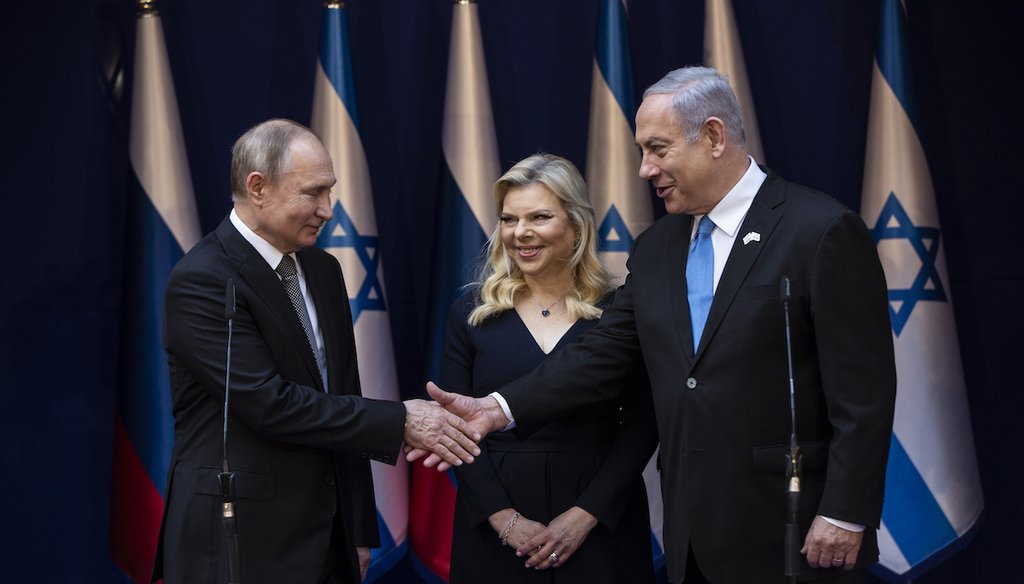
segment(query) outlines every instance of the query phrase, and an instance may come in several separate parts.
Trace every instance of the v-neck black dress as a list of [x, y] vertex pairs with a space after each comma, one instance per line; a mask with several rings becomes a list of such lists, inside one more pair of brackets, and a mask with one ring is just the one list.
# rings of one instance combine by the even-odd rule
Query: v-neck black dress
[[[638, 385], [625, 389], [623, 401], [598, 403], [536, 428], [518, 428], [516, 432], [496, 432], [485, 438], [475, 464], [457, 467], [458, 493], [456, 497], [450, 583], [628, 583], [653, 581], [653, 573], [648, 504], [641, 474], [658, 440], [647, 381], [643, 374], [628, 374], [625, 383]], [[481, 397], [533, 370], [546, 356], [514, 309], [494, 316], [478, 327], [468, 326], [467, 317], [477, 303], [477, 291], [471, 291], [455, 302], [450, 310], [441, 370], [441, 388]], [[566, 564], [544, 571], [526, 569], [512, 547], [502, 546], [487, 517], [510, 506], [528, 518], [546, 524], [574, 505], [593, 513], [599, 522]], [[580, 320], [568, 330], [552, 352], [576, 340], [598, 321]]]

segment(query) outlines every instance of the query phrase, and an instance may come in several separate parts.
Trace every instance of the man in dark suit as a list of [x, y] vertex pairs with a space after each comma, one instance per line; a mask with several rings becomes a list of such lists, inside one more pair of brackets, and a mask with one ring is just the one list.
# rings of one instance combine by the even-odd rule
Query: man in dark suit
[[306, 128], [288, 120], [272, 120], [255, 126], [238, 139], [232, 151], [231, 183], [234, 208], [226, 220], [179, 261], [170, 276], [165, 298], [165, 346], [169, 361], [175, 430], [174, 450], [168, 476], [165, 510], [153, 579], [163, 578], [166, 584], [226, 583], [228, 549], [221, 519], [220, 469], [227, 335], [225, 316], [225, 282], [233, 279], [237, 305], [231, 351], [228, 457], [236, 482], [241, 581], [247, 583], [357, 583], [365, 574], [370, 548], [380, 544], [368, 458], [394, 465], [403, 444], [427, 448], [454, 464], [480, 451], [462, 432], [463, 422], [436, 405], [419, 400], [397, 403], [361, 398], [349, 303], [340, 267], [332, 256], [314, 247], [320, 227], [331, 218], [330, 191], [335, 182], [332, 161], [318, 139]]
[[[825, 195], [794, 184], [758, 167], [746, 152], [740, 109], [727, 82], [713, 69], [694, 67], [672, 71], [647, 91], [636, 115], [636, 141], [642, 153], [640, 177], [650, 180], [669, 213], [638, 238], [628, 263], [630, 275], [596, 328], [529, 375], [476, 402], [432, 389], [433, 396], [484, 432], [505, 427], [512, 419], [521, 424], [554, 417], [571, 408], [611, 397], [608, 382], [642, 358], [650, 377], [661, 445], [660, 460], [669, 579], [674, 582], [761, 583], [784, 581], [784, 526], [786, 522], [786, 453], [791, 432], [785, 320], [779, 289], [782, 275], [790, 278], [796, 428], [803, 457], [799, 524], [805, 558], [800, 580], [855, 582], [866, 578], [866, 567], [878, 559], [875, 527], [879, 526], [895, 395], [895, 370], [884, 277], [873, 241], [860, 217]], [[518, 551], [529, 556], [528, 565], [550, 568], [566, 550], [529, 542]]]

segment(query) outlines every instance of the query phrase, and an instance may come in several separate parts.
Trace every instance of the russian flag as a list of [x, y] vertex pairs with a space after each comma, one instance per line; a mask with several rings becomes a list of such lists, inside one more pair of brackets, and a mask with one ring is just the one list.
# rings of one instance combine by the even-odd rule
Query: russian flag
[[[648, 184], [639, 177], [640, 157], [634, 140], [636, 103], [630, 56], [627, 11], [623, 0], [601, 0], [593, 64], [586, 173], [589, 196], [597, 217], [599, 250], [606, 268], [618, 284], [623, 283], [627, 274], [626, 263], [635, 238], [653, 222], [652, 204]], [[655, 453], [644, 472], [650, 508], [654, 564], [659, 570], [664, 564], [663, 531], [663, 505]]]
[[895, 422], [888, 465], [882, 524], [879, 534], [880, 563], [875, 573], [893, 582], [909, 582], [967, 542], [982, 512], [983, 501], [950, 294], [949, 283], [934, 193], [925, 155], [920, 142], [904, 42], [904, 11], [898, 0], [883, 0], [878, 45], [873, 71], [866, 159], [861, 214], [875, 238], [887, 280], [898, 376]]
[[[437, 379], [448, 312], [462, 285], [472, 280], [484, 245], [498, 223], [493, 198], [493, 183], [501, 176], [477, 8], [474, 2], [455, 2], [453, 12], [442, 136], [443, 164], [434, 256], [434, 275], [429, 326], [427, 375], [431, 379]], [[411, 517], [410, 538], [418, 572], [430, 581], [448, 581], [456, 484], [453, 472], [441, 473], [416, 464], [412, 472]]]
[[[346, 277], [356, 343], [362, 393], [367, 398], [398, 400], [399, 394], [372, 191], [368, 166], [359, 133], [359, 122], [349, 46], [347, 15], [342, 2], [327, 2], [324, 7], [320, 54], [316, 69], [311, 127], [319, 136], [332, 158], [338, 180], [332, 192], [333, 219], [322, 229], [317, 244], [337, 258]], [[408, 512], [408, 488], [407, 465], [403, 459], [394, 466], [371, 462], [381, 546], [373, 549], [366, 580], [371, 583], [404, 556], [407, 548]]]
[[705, 64], [716, 69], [726, 77], [735, 93], [742, 113], [747, 147], [749, 154], [758, 162], [763, 164], [765, 160], [743, 54], [742, 47], [736, 27], [731, 0], [706, 0], [705, 6], [704, 56]]
[[142, 8], [137, 24], [130, 136], [130, 155], [133, 189], [128, 198], [126, 261], [122, 313], [120, 361], [114, 439], [110, 545], [114, 563], [136, 583], [149, 582], [154, 559], [173, 440], [173, 430], [167, 361], [162, 344], [162, 310], [164, 289], [172, 267], [201, 237], [176, 99], [160, 19], [155, 9]]

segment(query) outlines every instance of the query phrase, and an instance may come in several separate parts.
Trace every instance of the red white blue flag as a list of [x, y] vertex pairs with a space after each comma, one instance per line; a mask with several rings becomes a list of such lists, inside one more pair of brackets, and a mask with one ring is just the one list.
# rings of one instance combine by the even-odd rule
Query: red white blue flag
[[163, 297], [168, 275], [175, 264], [201, 237], [179, 116], [160, 18], [152, 7], [141, 11], [137, 24], [130, 138], [130, 151], [132, 191], [128, 196], [127, 237], [118, 386], [114, 439], [110, 542], [114, 563], [136, 583], [149, 582], [162, 513], [167, 474], [173, 442], [173, 429], [167, 360], [162, 345]]
[[[498, 222], [493, 197], [493, 185], [500, 175], [500, 170], [477, 7], [474, 2], [455, 2], [453, 11], [442, 138], [443, 161], [441, 195], [439, 201], [437, 239], [435, 244], [427, 371], [428, 378], [437, 380], [449, 307], [458, 295], [460, 287], [472, 280], [484, 245]], [[453, 472], [441, 473], [418, 464], [413, 466], [412, 477], [410, 537], [416, 568], [428, 581], [448, 581], [456, 484]]]

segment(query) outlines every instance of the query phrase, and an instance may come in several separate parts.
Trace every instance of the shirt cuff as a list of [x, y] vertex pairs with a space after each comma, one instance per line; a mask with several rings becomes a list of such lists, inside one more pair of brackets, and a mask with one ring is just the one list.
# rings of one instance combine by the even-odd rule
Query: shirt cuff
[[833, 525], [852, 532], [861, 532], [865, 529], [864, 525], [853, 523], [824, 516], [820, 516], [826, 521]]
[[511, 421], [501, 430], [502, 432], [511, 430], [516, 427], [516, 423], [513, 417], [507, 401], [497, 392], [492, 392], [489, 396], [495, 399], [502, 410], [505, 417]]

